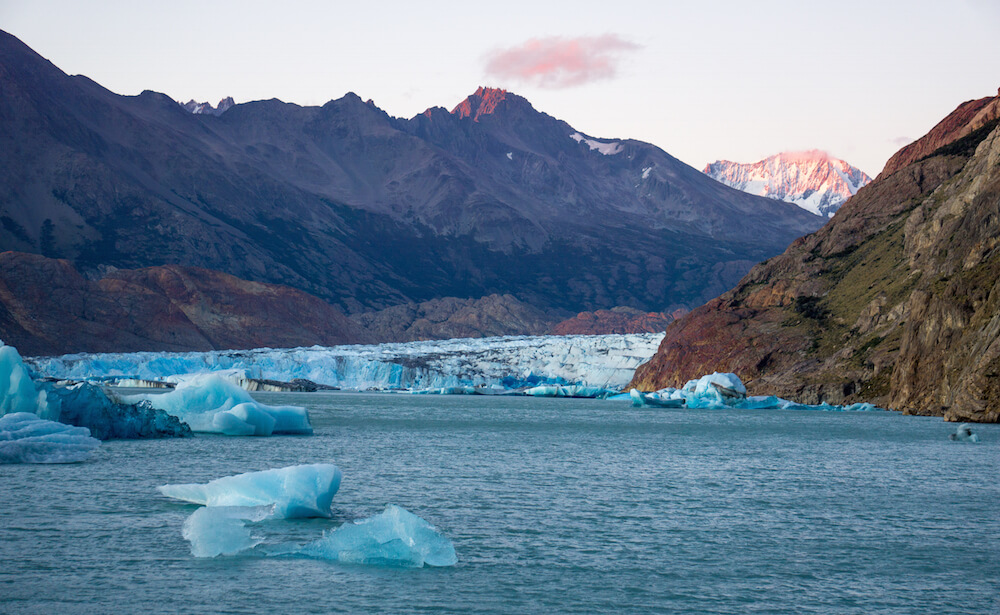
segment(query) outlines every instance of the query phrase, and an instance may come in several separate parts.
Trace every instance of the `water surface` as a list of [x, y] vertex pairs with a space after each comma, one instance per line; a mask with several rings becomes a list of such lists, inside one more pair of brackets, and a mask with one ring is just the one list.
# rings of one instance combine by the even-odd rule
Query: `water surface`
[[[313, 613], [352, 612], [1000, 613], [1000, 427], [974, 426], [983, 441], [972, 445], [947, 440], [955, 426], [933, 419], [882, 413], [634, 409], [623, 403], [588, 400], [320, 393], [259, 395], [264, 402], [307, 405], [317, 433], [310, 437], [232, 438], [206, 435], [184, 440], [106, 442], [86, 464], [0, 466], [0, 613]], [[202, 481], [242, 472], [329, 460], [339, 464], [345, 477], [334, 502], [336, 519], [265, 522], [256, 528], [271, 543], [310, 541], [345, 520], [372, 515], [393, 502], [427, 519], [454, 541], [460, 562], [453, 568], [405, 570], [382, 569], [249, 554], [196, 560], [181, 536], [181, 523], [196, 508], [159, 496], [156, 485]]]

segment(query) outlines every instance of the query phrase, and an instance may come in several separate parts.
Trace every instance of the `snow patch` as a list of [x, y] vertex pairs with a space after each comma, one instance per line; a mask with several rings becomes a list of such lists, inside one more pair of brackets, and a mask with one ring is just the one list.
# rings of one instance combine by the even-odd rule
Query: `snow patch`
[[573, 133], [570, 138], [579, 143], [585, 143], [593, 151], [597, 151], [604, 155], [614, 155], [620, 153], [624, 148], [620, 142], [613, 142], [607, 143], [587, 138], [580, 133]]

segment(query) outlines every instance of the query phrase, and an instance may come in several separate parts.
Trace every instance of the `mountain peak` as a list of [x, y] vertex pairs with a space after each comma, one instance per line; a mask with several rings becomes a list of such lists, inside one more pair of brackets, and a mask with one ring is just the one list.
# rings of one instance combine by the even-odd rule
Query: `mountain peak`
[[474, 121], [478, 121], [481, 116], [495, 113], [497, 109], [512, 103], [528, 103], [525, 99], [507, 91], [506, 89], [490, 88], [480, 86], [475, 93], [469, 96], [454, 108], [451, 113], [461, 119], [469, 117]]
[[754, 163], [738, 163], [722, 160], [706, 165], [704, 173], [725, 184], [737, 189], [762, 196], [791, 202], [818, 215], [832, 216], [839, 207], [862, 187], [871, 181], [870, 177], [859, 169], [821, 150], [783, 152]]
[[230, 108], [236, 105], [233, 97], [227, 97], [219, 101], [217, 107], [213, 107], [209, 102], [198, 102], [192, 99], [186, 103], [180, 104], [184, 109], [193, 114], [203, 114], [219, 116]]

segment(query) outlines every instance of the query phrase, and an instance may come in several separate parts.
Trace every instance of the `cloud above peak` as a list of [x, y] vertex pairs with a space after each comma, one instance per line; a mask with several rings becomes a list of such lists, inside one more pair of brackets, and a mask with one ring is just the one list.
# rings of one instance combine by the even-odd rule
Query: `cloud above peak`
[[485, 70], [489, 76], [502, 79], [529, 83], [540, 87], [558, 89], [578, 86], [616, 77], [622, 54], [638, 50], [641, 46], [613, 34], [599, 36], [570, 38], [552, 37], [531, 39], [517, 46], [493, 51], [487, 56]]

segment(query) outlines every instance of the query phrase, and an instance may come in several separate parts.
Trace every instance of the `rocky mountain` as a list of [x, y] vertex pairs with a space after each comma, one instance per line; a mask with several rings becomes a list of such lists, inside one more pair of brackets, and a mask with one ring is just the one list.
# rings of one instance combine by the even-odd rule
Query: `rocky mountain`
[[374, 341], [370, 334], [327, 303], [301, 291], [282, 286], [245, 281], [216, 271], [172, 265], [132, 270], [110, 270], [104, 278], [96, 281], [84, 278], [68, 261], [21, 253], [0, 252], [0, 329], [3, 341], [26, 355], [47, 355], [74, 352], [127, 352], [143, 350], [175, 351], [286, 347], [364, 343]]
[[377, 339], [386, 342], [403, 342], [457, 338], [473, 338], [509, 335], [542, 335], [548, 332], [554, 320], [552, 316], [518, 300], [511, 295], [500, 295], [494, 294], [478, 299], [462, 299], [450, 297], [423, 302], [398, 305], [380, 311], [353, 315], [352, 319]]
[[729, 186], [750, 193], [794, 203], [815, 214], [830, 217], [852, 196], [862, 187], [871, 181], [870, 177], [862, 171], [842, 160], [834, 158], [825, 152], [814, 150], [802, 152], [784, 152], [754, 163], [739, 163], [722, 160], [706, 165], [704, 173]]
[[962, 104], [925, 136], [896, 155], [876, 180], [858, 192], [824, 228], [794, 242], [784, 253], [753, 268], [735, 288], [671, 325], [655, 357], [637, 371], [632, 384], [646, 390], [678, 385], [693, 377], [718, 370], [738, 373], [755, 393], [772, 393], [809, 402], [871, 401], [905, 413], [943, 415], [947, 420], [997, 421], [1000, 416], [1000, 120], [979, 120], [1000, 104], [1000, 96]]
[[533, 108], [526, 99], [500, 90], [481, 89], [451, 110], [435, 107], [409, 120], [394, 118], [352, 94], [318, 107], [302, 107], [273, 100], [234, 105], [220, 115], [189, 112], [166, 96], [148, 91], [133, 97], [116, 95], [83, 76], [68, 76], [7, 33], [0, 33], [0, 248], [65, 259], [87, 279], [98, 280], [110, 269], [136, 269], [171, 264], [219, 271], [251, 281], [283, 285], [305, 291], [354, 314], [451, 297], [510, 296], [543, 312], [573, 313], [625, 305], [644, 310], [698, 304], [726, 290], [756, 262], [779, 252], [791, 240], [818, 227], [823, 220], [791, 205], [742, 193], [713, 181], [654, 146], [639, 141], [595, 139]]
[[619, 306], [608, 310], [599, 310], [591, 312], [582, 312], [571, 318], [555, 324], [550, 330], [550, 334], [559, 335], [627, 334], [636, 333], [656, 333], [664, 331], [669, 324], [689, 311], [685, 309], [678, 309], [671, 312], [645, 312], [632, 308]]
[[198, 103], [192, 99], [181, 105], [183, 109], [194, 114], [207, 114], [216, 116], [220, 115], [230, 108], [236, 105], [233, 97], [226, 97], [219, 102], [217, 107], [213, 107], [210, 103], [206, 102]]

